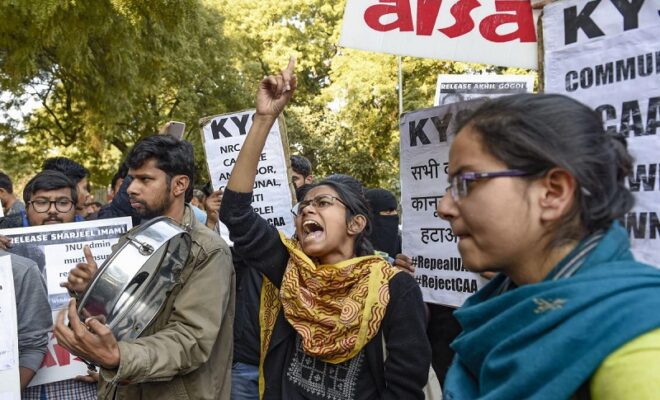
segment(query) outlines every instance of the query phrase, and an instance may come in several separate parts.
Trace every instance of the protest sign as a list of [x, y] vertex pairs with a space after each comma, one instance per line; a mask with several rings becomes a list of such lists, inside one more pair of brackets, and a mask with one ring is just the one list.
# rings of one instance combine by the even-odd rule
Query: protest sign
[[340, 42], [341, 46], [384, 53], [459, 61], [473, 62], [525, 68], [536, 68], [537, 63], [536, 22], [539, 13], [533, 11], [529, 1], [509, 0], [498, 0], [483, 2], [471, 0], [434, 0], [430, 1], [414, 0], [348, 0], [346, 5]]
[[456, 103], [403, 114], [400, 121], [400, 161], [402, 224], [402, 243], [403, 253], [411, 257], [416, 268], [415, 277], [420, 286], [425, 301], [457, 307], [484, 284], [483, 279], [465, 269], [457, 247], [458, 238], [454, 235], [448, 222], [440, 219], [436, 211], [437, 205], [444, 195], [447, 184], [447, 176], [450, 132], [454, 132], [457, 114], [476, 107], [484, 100], [473, 100], [468, 102]]
[[[445, 194], [450, 143], [457, 115], [475, 108], [484, 101], [482, 97], [497, 97], [502, 95], [533, 91], [533, 76], [439, 75], [436, 100], [446, 105], [404, 114], [400, 122], [400, 168], [403, 217], [402, 221], [403, 229], [402, 238], [403, 252], [411, 257], [416, 268], [416, 278], [421, 288], [425, 301], [457, 307], [461, 306], [466, 299], [486, 283], [480, 276], [465, 269], [457, 247], [457, 239], [451, 230], [449, 223], [440, 219], [436, 212], [437, 204]], [[470, 101], [454, 102], [461, 99]]]
[[[281, 115], [269, 132], [264, 149], [259, 160], [253, 194], [252, 205], [257, 213], [288, 236], [294, 235], [295, 227], [291, 211], [293, 196], [290, 185], [289, 160], [287, 153], [288, 143]], [[200, 120], [202, 138], [206, 155], [213, 190], [224, 189], [230, 176], [237, 157], [254, 118], [255, 110], [249, 110], [240, 112], [208, 117]], [[227, 228], [220, 224], [220, 234], [229, 242]]]
[[18, 340], [16, 304], [11, 259], [9, 255], [0, 257], [0, 399], [5, 400], [20, 400], [20, 388]]
[[627, 2], [567, 0], [547, 5], [544, 10], [545, 90], [549, 93], [561, 93], [572, 97], [594, 108], [602, 118], [608, 133], [622, 135], [627, 138], [629, 149], [635, 160], [633, 176], [627, 181], [636, 198], [635, 208], [625, 216], [623, 221], [630, 237], [633, 252], [638, 259], [654, 264], [660, 259], [660, 144], [660, 34], [660, 17], [657, 0], [643, 0], [631, 3]]
[[458, 75], [440, 74], [438, 77], [435, 100], [434, 101], [434, 106], [449, 104], [462, 101], [471, 100], [480, 97], [486, 97], [493, 98], [501, 96], [524, 92], [533, 92], [534, 82], [534, 76], [530, 75]]
[[[131, 217], [122, 218], [108, 219], [82, 222], [35, 226], [0, 230], [0, 234], [11, 238], [12, 242], [11, 252], [31, 259], [36, 262], [47, 285], [49, 303], [55, 320], [60, 309], [65, 308], [70, 298], [67, 289], [60, 287], [60, 283], [66, 281], [69, 271], [79, 263], [86, 262], [83, 250], [84, 245], [88, 245], [98, 266], [111, 254], [111, 246], [115, 244], [121, 236], [132, 228]], [[41, 367], [30, 383], [31, 386], [73, 378], [78, 375], [86, 375], [87, 366], [59, 345], [53, 335], [49, 333], [48, 350]]]

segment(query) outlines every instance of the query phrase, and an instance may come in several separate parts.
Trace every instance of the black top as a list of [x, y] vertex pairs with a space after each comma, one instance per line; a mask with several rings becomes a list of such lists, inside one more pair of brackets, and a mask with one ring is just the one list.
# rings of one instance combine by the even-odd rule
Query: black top
[[[378, 334], [365, 347], [358, 357], [362, 354], [364, 369], [358, 368], [358, 386], [352, 398], [358, 400], [372, 397], [368, 392], [375, 387], [379, 399], [424, 399], [423, 388], [427, 383], [432, 351], [426, 335], [426, 318], [421, 292], [413, 277], [406, 273], [397, 273], [389, 283], [390, 300]], [[225, 190], [220, 212], [220, 220], [228, 227], [235, 250], [249, 266], [257, 269], [279, 288], [290, 255], [280, 239], [277, 230], [255, 212], [251, 205], [252, 193], [241, 193]], [[302, 384], [296, 379], [294, 357], [299, 356], [303, 365], [310, 362], [297, 352], [299, 337], [280, 311], [277, 318], [264, 364], [264, 376], [266, 385], [264, 399], [314, 398], [319, 399], [336, 399], [329, 389], [331, 371], [327, 370], [321, 378], [327, 383], [312, 395], [305, 390], [307, 383]], [[383, 354], [383, 335], [386, 344], [387, 360]], [[359, 384], [363, 379], [371, 384], [363, 386]], [[316, 365], [315, 370], [319, 370], [324, 366]]]
[[260, 272], [256, 269], [248, 267], [244, 261], [236, 252], [232, 247], [232, 254], [235, 272], [236, 272], [236, 307], [234, 323], [234, 344], [233, 361], [259, 366], [260, 341], [260, 336], [259, 315], [262, 278]]

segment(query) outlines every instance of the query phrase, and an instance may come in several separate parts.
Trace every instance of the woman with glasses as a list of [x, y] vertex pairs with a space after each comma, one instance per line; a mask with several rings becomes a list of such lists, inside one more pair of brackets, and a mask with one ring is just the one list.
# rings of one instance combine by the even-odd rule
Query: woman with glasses
[[260, 308], [261, 347], [260, 364], [260, 391], [262, 398], [295, 400], [306, 399], [422, 399], [430, 363], [430, 347], [425, 334], [425, 316], [421, 293], [414, 279], [408, 273], [400, 273], [382, 258], [373, 255], [373, 249], [366, 238], [370, 226], [368, 205], [360, 188], [340, 180], [325, 180], [312, 186], [292, 209], [295, 216], [296, 235], [288, 239], [253, 211], [251, 200], [257, 164], [270, 128], [291, 97], [296, 86], [293, 60], [280, 75], [264, 78], [258, 89], [255, 116], [226, 188], [220, 212], [220, 219], [228, 227], [235, 250], [249, 266], [256, 268], [265, 275]]
[[493, 271], [500, 273], [454, 313], [462, 327], [462, 332], [451, 346], [457, 352], [445, 382], [445, 398], [452, 400], [475, 399], [547, 399], [589, 398], [598, 399], [656, 399], [660, 390], [660, 271], [637, 261], [632, 256], [627, 232], [618, 221], [633, 207], [633, 196], [623, 183], [633, 167], [624, 139], [605, 132], [598, 114], [579, 102], [563, 96], [522, 94], [490, 101], [474, 112], [460, 127], [451, 147], [448, 172], [450, 185], [438, 208], [438, 215], [451, 223], [465, 266], [475, 272]]

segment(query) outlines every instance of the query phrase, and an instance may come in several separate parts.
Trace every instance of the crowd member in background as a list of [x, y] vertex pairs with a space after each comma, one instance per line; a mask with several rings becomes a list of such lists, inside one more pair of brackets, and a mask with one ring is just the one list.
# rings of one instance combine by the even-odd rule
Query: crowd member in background
[[292, 155], [290, 158], [292, 173], [292, 183], [296, 189], [305, 184], [309, 184], [313, 182], [312, 168], [312, 164], [306, 157], [298, 155]]
[[126, 166], [125, 162], [122, 162], [117, 172], [113, 176], [111, 180], [111, 184], [106, 199], [109, 204], [118, 193], [123, 182], [126, 177], [128, 171], [128, 167]]
[[599, 114], [575, 100], [561, 95], [520, 94], [488, 101], [462, 123], [451, 146], [448, 170], [449, 186], [437, 209], [439, 215], [451, 224], [465, 266], [473, 272], [491, 271], [500, 273], [454, 313], [463, 330], [452, 346], [457, 353], [445, 380], [445, 397], [451, 400], [483, 398], [512, 399], [657, 399], [660, 392], [660, 270], [636, 261], [631, 253], [628, 234], [619, 222], [633, 206], [633, 196], [624, 184], [632, 169], [632, 162], [623, 137], [606, 133]]
[[205, 202], [206, 196], [202, 190], [198, 189], [194, 189], [193, 192], [193, 196], [191, 201], [190, 204], [197, 207], [202, 210], [205, 210]]
[[399, 229], [398, 203], [394, 194], [384, 189], [378, 188], [366, 190], [365, 195], [370, 204], [373, 215], [373, 228], [369, 238], [375, 249], [376, 250], [385, 253], [386, 258], [393, 259], [396, 255], [401, 253], [401, 237]]
[[38, 267], [34, 261], [23, 257], [0, 250], [0, 256], [10, 255], [11, 259], [17, 315], [19, 360], [20, 387], [22, 391], [34, 376], [41, 364], [47, 350], [48, 334], [52, 325], [51, 309], [49, 305], [45, 282], [41, 277]]
[[[127, 189], [131, 204], [143, 219], [150, 219], [163, 216], [171, 218], [188, 230], [192, 240], [190, 255], [177, 278], [177, 284], [171, 291], [158, 313], [138, 338], [128, 341], [117, 341], [108, 327], [95, 319], [81, 321], [76, 310], [76, 301], [71, 301], [68, 308], [69, 325], [64, 324], [64, 313], [60, 313], [55, 324], [54, 332], [59, 344], [76, 354], [101, 366], [99, 377], [99, 398], [120, 400], [183, 399], [215, 400], [229, 398], [230, 388], [232, 336], [234, 313], [234, 275], [228, 246], [221, 238], [196, 220], [187, 202], [191, 200], [194, 171], [194, 156], [192, 143], [163, 135], [154, 135], [138, 141], [126, 157], [131, 182]], [[84, 290], [97, 268], [90, 251], [86, 249], [87, 264], [80, 264], [70, 272], [63, 286], [78, 293]], [[133, 231], [129, 231], [117, 244], [122, 245]]]
[[3, 172], [0, 172], [0, 201], [3, 208], [4, 216], [18, 214], [25, 210], [25, 206], [24, 203], [17, 199], [13, 192], [13, 184], [9, 176]]
[[420, 288], [409, 274], [401, 273], [380, 257], [373, 255], [373, 249], [364, 235], [370, 229], [368, 205], [362, 194], [351, 186], [331, 180], [325, 180], [311, 188], [293, 210], [296, 223], [296, 236], [290, 239], [284, 237], [251, 207], [252, 192], [258, 161], [270, 128], [291, 97], [296, 85], [293, 59], [281, 75], [265, 77], [260, 84], [254, 121], [240, 152], [225, 191], [220, 214], [221, 220], [228, 228], [236, 250], [250, 267], [258, 269], [268, 278], [262, 290], [261, 317], [260, 390], [264, 399], [304, 399], [313, 398], [336, 399], [424, 399], [422, 389], [426, 383], [430, 361], [430, 348], [425, 333], [425, 317]]
[[97, 201], [91, 201], [93, 202], [88, 202], [85, 206], [87, 214], [87, 220], [94, 219], [96, 219], [98, 213], [103, 205], [99, 202]]
[[132, 220], [132, 223], [134, 227], [140, 224], [141, 218], [135, 209], [131, 205], [127, 191], [132, 179], [128, 174], [128, 167], [125, 161], [120, 164], [118, 171], [113, 176], [111, 184], [113, 191], [112, 200], [103, 206], [102, 207], [98, 214], [98, 219], [104, 219], [129, 216]]
[[[19, 226], [34, 226], [74, 222], [76, 215], [76, 203], [79, 198], [76, 185], [66, 176], [60, 172], [52, 170], [44, 170], [33, 177], [27, 184], [24, 190], [23, 195], [26, 206], [26, 213]], [[69, 399], [74, 400], [96, 399], [97, 384], [70, 379], [31, 387], [25, 389], [22, 394], [22, 399], [27, 400]], [[36, 262], [42, 274], [45, 262], [44, 255], [37, 246], [30, 246], [22, 244], [16, 244], [10, 247], [9, 251], [15, 254], [19, 254]], [[52, 323], [50, 313], [50, 306], [48, 306], [48, 320]], [[45, 316], [40, 318], [42, 322], [46, 320]]]
[[61, 172], [74, 182], [77, 186], [78, 198], [76, 204], [76, 221], [83, 221], [87, 215], [87, 212], [85, 206], [90, 195], [89, 190], [89, 184], [88, 180], [89, 176], [89, 171], [80, 164], [66, 157], [56, 157], [45, 160], [42, 166], [43, 170], [53, 170]]

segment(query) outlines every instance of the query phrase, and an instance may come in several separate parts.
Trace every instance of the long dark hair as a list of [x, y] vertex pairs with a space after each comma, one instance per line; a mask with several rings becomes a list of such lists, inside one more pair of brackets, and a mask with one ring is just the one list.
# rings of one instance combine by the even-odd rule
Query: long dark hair
[[[371, 233], [372, 225], [372, 220], [369, 206], [363, 192], [361, 183], [353, 178], [345, 175], [341, 175], [342, 179], [336, 179], [329, 177], [309, 187], [308, 192], [311, 188], [319, 186], [328, 186], [332, 188], [337, 192], [338, 196], [346, 206], [346, 221], [348, 225], [354, 216], [363, 215], [366, 220], [365, 228], [355, 237], [355, 252], [356, 256], [365, 256], [374, 254], [374, 249], [367, 237]], [[344, 180], [346, 177], [352, 179], [351, 183]]]
[[599, 115], [587, 106], [569, 97], [556, 94], [519, 94], [488, 101], [460, 122], [457, 131], [464, 127], [469, 126], [479, 133], [486, 149], [510, 168], [524, 170], [538, 176], [557, 166], [569, 172], [577, 182], [574, 207], [556, 224], [553, 244], [578, 239], [597, 230], [608, 228], [614, 220], [622, 218], [634, 205], [634, 197], [624, 183], [632, 170], [632, 158], [628, 152], [625, 137], [606, 133]]

